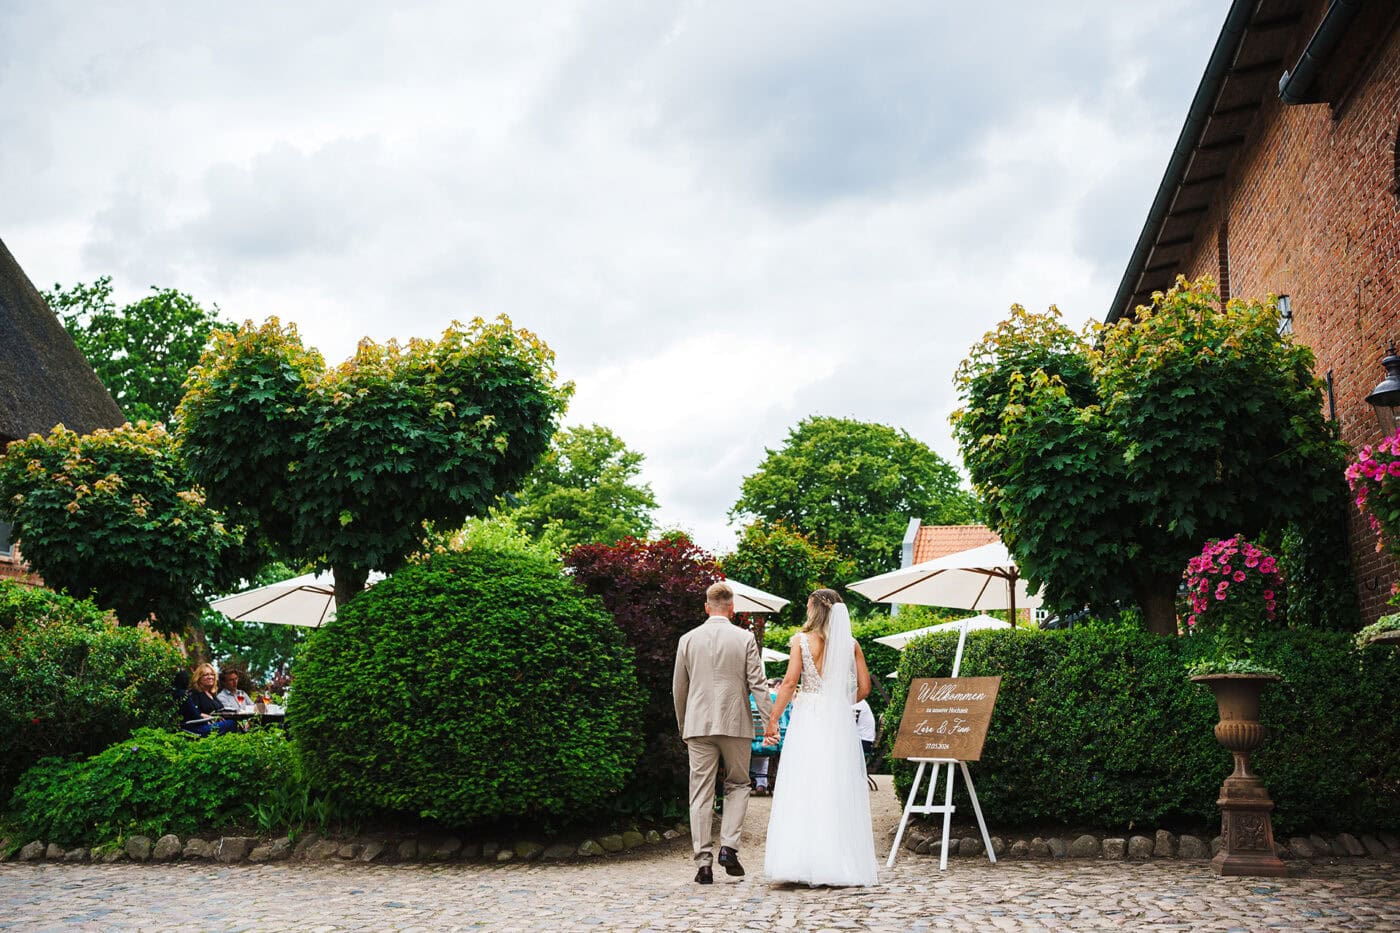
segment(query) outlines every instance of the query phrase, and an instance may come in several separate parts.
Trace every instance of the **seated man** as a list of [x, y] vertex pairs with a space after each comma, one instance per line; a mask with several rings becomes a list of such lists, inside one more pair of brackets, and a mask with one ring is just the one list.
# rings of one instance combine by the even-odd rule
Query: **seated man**
[[234, 668], [224, 668], [219, 675], [220, 689], [215, 698], [223, 708], [238, 711], [246, 711], [251, 709], [253, 704], [245, 691], [240, 686], [241, 672]]

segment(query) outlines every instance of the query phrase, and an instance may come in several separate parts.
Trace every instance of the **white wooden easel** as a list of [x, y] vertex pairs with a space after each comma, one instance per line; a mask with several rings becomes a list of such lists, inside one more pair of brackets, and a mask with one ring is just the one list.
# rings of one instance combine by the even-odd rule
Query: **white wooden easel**
[[[946, 870], [951, 820], [955, 808], [952, 799], [956, 773], [954, 765], [960, 769], [971, 800], [987, 855], [991, 863], [995, 864], [996, 857], [966, 762], [958, 759], [944, 758], [911, 758], [918, 766], [887, 862], [887, 867], [893, 867], [899, 847], [911, 814], [943, 814], [943, 822], [939, 870]], [[968, 629], [965, 621], [961, 627], [951, 677], [958, 677]], [[933, 799], [940, 771], [945, 765], [947, 769], [945, 797], [943, 804], [934, 804]], [[916, 803], [922, 780], [929, 765], [933, 765], [923, 805]]]

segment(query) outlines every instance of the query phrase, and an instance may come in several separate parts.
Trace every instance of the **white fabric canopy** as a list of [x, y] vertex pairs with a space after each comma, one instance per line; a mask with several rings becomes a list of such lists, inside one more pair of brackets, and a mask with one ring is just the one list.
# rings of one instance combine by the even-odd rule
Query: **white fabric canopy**
[[924, 605], [980, 611], [994, 609], [1034, 609], [1041, 605], [1040, 597], [1029, 592], [1012, 557], [1003, 544], [997, 542], [948, 555], [851, 584], [848, 588], [877, 602]]
[[761, 658], [764, 663], [768, 663], [785, 662], [789, 660], [789, 655], [766, 647], [761, 649]]
[[[335, 617], [335, 608], [333, 575], [328, 572], [304, 575], [212, 600], [209, 606], [233, 620], [315, 627]], [[385, 579], [384, 573], [370, 572], [366, 587]]]
[[766, 592], [733, 579], [724, 580], [735, 593], [734, 608], [736, 612], [755, 613], [769, 613], [779, 611], [791, 601]]
[[957, 633], [965, 622], [969, 631], [992, 629], [1008, 629], [1012, 627], [1008, 622], [986, 615], [978, 615], [964, 620], [954, 620], [904, 632], [876, 638], [877, 642], [902, 651], [911, 640], [933, 633], [946, 632]]

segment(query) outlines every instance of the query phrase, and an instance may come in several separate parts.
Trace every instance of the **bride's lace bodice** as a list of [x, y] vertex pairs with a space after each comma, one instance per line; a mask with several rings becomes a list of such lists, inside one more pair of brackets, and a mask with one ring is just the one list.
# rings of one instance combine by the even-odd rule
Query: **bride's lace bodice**
[[804, 632], [799, 634], [802, 658], [802, 685], [803, 691], [815, 695], [821, 691], [823, 684], [821, 674], [817, 669], [813, 658], [807, 634]]

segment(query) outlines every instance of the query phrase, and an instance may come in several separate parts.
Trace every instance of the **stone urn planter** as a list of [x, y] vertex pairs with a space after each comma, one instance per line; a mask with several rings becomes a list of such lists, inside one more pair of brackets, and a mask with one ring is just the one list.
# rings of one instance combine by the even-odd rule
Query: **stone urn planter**
[[1287, 867], [1279, 858], [1275, 847], [1270, 815], [1274, 805], [1263, 782], [1250, 768], [1250, 754], [1264, 742], [1268, 731], [1259, 721], [1260, 698], [1264, 687], [1281, 679], [1277, 674], [1205, 673], [1190, 678], [1209, 687], [1215, 695], [1220, 719], [1214, 729], [1215, 738], [1234, 755], [1234, 771], [1225, 779], [1217, 802], [1221, 809], [1223, 848], [1212, 861], [1213, 868], [1220, 875], [1281, 877], [1289, 875]]

